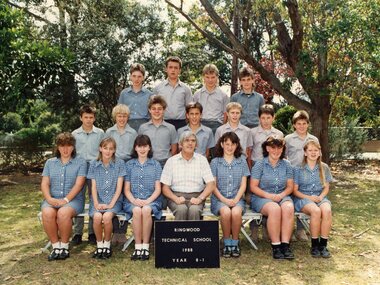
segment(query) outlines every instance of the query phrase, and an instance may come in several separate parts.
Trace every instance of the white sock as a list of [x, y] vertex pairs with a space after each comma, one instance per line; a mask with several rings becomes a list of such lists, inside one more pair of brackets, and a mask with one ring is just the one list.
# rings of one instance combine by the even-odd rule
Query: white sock
[[137, 250], [141, 250], [142, 248], [142, 244], [135, 244], [135, 249]]
[[147, 244], [143, 243], [142, 245], [142, 249], [145, 249], [149, 251], [149, 243], [145, 243]]
[[67, 249], [68, 251], [69, 247], [69, 243], [65, 243], [61, 242], [61, 248], [63, 249]]
[[104, 241], [103, 244], [104, 248], [110, 248], [111, 244], [111, 241]]
[[55, 243], [52, 243], [52, 245], [53, 249], [57, 249], [56, 248], [60, 249], [61, 248], [61, 244], [59, 241]]
[[97, 248], [103, 248], [104, 246], [103, 241], [97, 241]]

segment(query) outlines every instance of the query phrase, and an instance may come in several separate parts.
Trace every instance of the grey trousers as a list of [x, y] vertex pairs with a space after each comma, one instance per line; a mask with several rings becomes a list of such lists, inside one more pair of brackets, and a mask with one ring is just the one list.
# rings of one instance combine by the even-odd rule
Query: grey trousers
[[194, 205], [190, 204], [190, 199], [194, 197], [197, 197], [201, 194], [198, 192], [189, 193], [175, 192], [173, 191], [174, 194], [179, 197], [182, 196], [187, 200], [184, 204], [177, 204], [173, 201], [168, 199], [168, 206], [169, 208], [173, 213], [175, 217], [175, 220], [201, 220], [201, 215], [204, 205], [204, 201], [203, 203], [198, 205]]

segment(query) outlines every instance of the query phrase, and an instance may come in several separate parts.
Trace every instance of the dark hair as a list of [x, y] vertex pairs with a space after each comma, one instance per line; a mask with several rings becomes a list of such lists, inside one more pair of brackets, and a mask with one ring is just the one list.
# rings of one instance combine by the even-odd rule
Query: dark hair
[[150, 148], [149, 152], [148, 153], [148, 158], [152, 158], [153, 156], [153, 151], [151, 141], [148, 135], [138, 135], [135, 140], [134, 143], [131, 155], [132, 158], [138, 158], [138, 154], [135, 149], [137, 145], [138, 146], [144, 146], [148, 145]]
[[217, 157], [223, 157], [224, 153], [224, 151], [221, 145], [221, 144], [226, 142], [229, 140], [234, 144], [238, 145], [234, 153], [235, 158], [237, 158], [241, 156], [242, 154], [242, 148], [241, 146], [239, 137], [233, 132], [226, 132], [219, 138], [215, 146], [214, 156]]
[[249, 77], [254, 78], [254, 73], [252, 69], [248, 67], [244, 67], [240, 69], [239, 74], [239, 80], [240, 80], [244, 77]]
[[151, 96], [148, 103], [148, 108], [149, 110], [152, 106], [152, 105], [156, 104], [160, 104], [163, 108], [165, 110], [167, 106], [167, 104], [165, 100], [162, 96], [158, 95], [153, 95], [155, 96]]
[[271, 136], [266, 139], [266, 140], [262, 145], [263, 152], [263, 156], [266, 157], [270, 154], [268, 152], [266, 149], [267, 146], [273, 146], [282, 147], [282, 152], [280, 158], [281, 159], [283, 159], [285, 156], [285, 149], [286, 151], [285, 141], [283, 138], [279, 138], [272, 136]]
[[293, 116], [292, 121], [293, 126], [297, 121], [301, 120], [305, 120], [309, 125], [310, 123], [309, 116], [307, 112], [303, 110], [301, 110], [297, 111]]
[[137, 63], [135, 63], [131, 65], [130, 70], [130, 74], [131, 74], [136, 71], [137, 71], [141, 72], [144, 77], [145, 77], [145, 68], [143, 64]]
[[175, 62], [179, 63], [180, 70], [182, 67], [182, 60], [177, 56], [170, 56], [166, 59], [165, 64], [166, 68], [167, 67], [169, 62]]
[[81, 116], [85, 113], [94, 114], [95, 117], [96, 112], [96, 108], [89, 105], [83, 105], [80, 109], [80, 116]]
[[74, 148], [72, 154], [71, 152], [71, 156], [73, 159], [76, 155], [76, 147], [75, 149], [76, 140], [74, 136], [70, 133], [69, 132], [65, 132], [58, 134], [56, 137], [55, 156], [60, 159], [61, 155], [58, 149], [59, 146], [63, 146], [67, 145], [75, 147]]
[[269, 104], [265, 104], [261, 106], [259, 110], [259, 117], [263, 114], [267, 114], [272, 116], [273, 118], [275, 114], [275, 112], [273, 106]]
[[187, 104], [185, 110], [186, 108], [186, 114], [188, 114], [191, 109], [195, 108], [199, 110], [201, 114], [203, 111], [203, 106], [198, 102], [189, 102], [191, 103]]

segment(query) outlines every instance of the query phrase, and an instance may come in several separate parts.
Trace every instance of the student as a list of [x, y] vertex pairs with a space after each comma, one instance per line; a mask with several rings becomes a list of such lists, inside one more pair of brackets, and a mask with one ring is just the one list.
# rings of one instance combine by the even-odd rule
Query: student
[[115, 157], [116, 147], [116, 141], [111, 137], [106, 137], [99, 143], [99, 154], [97, 159], [91, 162], [88, 173], [87, 178], [91, 179], [92, 187], [91, 204], [90, 202], [89, 214], [93, 219], [93, 226], [96, 237], [97, 248], [93, 255], [93, 258], [104, 259], [110, 258], [112, 256], [111, 239], [113, 228], [112, 220], [115, 215], [121, 211], [122, 207], [122, 198], [121, 194], [124, 176], [126, 175], [125, 166], [123, 160]]
[[[104, 136], [104, 131], [101, 129], [94, 126], [96, 110], [95, 108], [88, 105], [83, 105], [80, 110], [80, 119], [82, 123], [81, 127], [73, 131], [72, 133], [76, 140], [76, 149], [78, 156], [79, 156], [87, 161], [87, 166], [89, 166], [90, 161], [95, 160], [98, 155], [98, 148], [100, 142]], [[74, 218], [74, 235], [72, 239], [72, 243], [76, 245], [80, 244], [82, 241], [83, 230], [84, 224], [84, 217]], [[96, 244], [96, 238], [93, 229], [93, 221], [90, 217], [88, 227], [88, 241], [92, 244]], [[91, 180], [87, 179], [85, 184], [88, 189], [89, 197], [91, 194]], [[85, 200], [82, 201], [85, 203]]]
[[211, 162], [211, 169], [216, 181], [216, 186], [211, 197], [211, 210], [214, 215], [220, 215], [220, 219], [222, 228], [224, 245], [223, 252], [223, 257], [239, 257], [241, 252], [239, 244], [239, 235], [242, 222], [242, 215], [245, 210], [245, 204], [244, 195], [247, 185], [247, 178], [250, 174], [246, 160], [241, 156], [242, 152], [238, 136], [232, 132], [228, 132], [223, 134], [216, 144], [215, 151], [215, 157]]
[[43, 227], [52, 245], [53, 249], [48, 258], [49, 261], [58, 260], [63, 260], [69, 257], [69, 239], [71, 235], [72, 227], [72, 218], [78, 214], [82, 213], [84, 209], [84, 194], [82, 190], [87, 172], [87, 166], [86, 161], [76, 156], [75, 143], [75, 138], [69, 133], [60, 133], [56, 139], [56, 150], [55, 157], [47, 160], [44, 167], [42, 175], [41, 189], [44, 199], [41, 205]]
[[230, 102], [236, 102], [240, 103], [243, 107], [241, 119], [241, 123], [249, 128], [253, 128], [258, 126], [259, 122], [258, 113], [261, 106], [265, 103], [264, 98], [262, 95], [254, 91], [254, 75], [253, 70], [247, 67], [243, 67], [239, 72], [239, 79], [241, 86], [241, 90], [231, 96]]
[[154, 88], [153, 92], [155, 95], [159, 95], [163, 97], [167, 104], [167, 107], [165, 111], [165, 121], [173, 125], [176, 130], [186, 125], [185, 115], [185, 111], [186, 105], [192, 101], [192, 93], [190, 88], [184, 83], [180, 81], [179, 76], [181, 72], [182, 62], [180, 58], [176, 56], [171, 56], [167, 58], [165, 71], [167, 74], [167, 79], [163, 81]]
[[127, 174], [125, 180], [124, 192], [126, 197], [123, 208], [129, 218], [133, 216], [132, 224], [135, 243], [135, 250], [131, 256], [131, 260], [148, 260], [150, 255], [149, 252], [149, 245], [152, 228], [152, 213], [157, 220], [161, 219], [162, 213], [161, 211], [162, 207], [161, 189], [160, 178], [162, 170], [160, 165], [156, 160], [152, 159], [153, 154], [151, 141], [147, 135], [139, 135], [136, 139], [134, 143], [132, 155], [133, 159], [127, 162], [126, 166], [127, 170]]
[[327, 164], [321, 162], [321, 146], [316, 140], [308, 140], [304, 146], [304, 159], [302, 165], [295, 170], [295, 182], [293, 196], [296, 212], [300, 211], [310, 216], [311, 248], [311, 253], [312, 257], [319, 257], [328, 258], [331, 256], [327, 248], [327, 244], [332, 222], [331, 203], [327, 198], [329, 191], [329, 184], [332, 180], [331, 172]]
[[[318, 142], [318, 138], [308, 133], [309, 124], [310, 124], [308, 112], [301, 110], [296, 112], [293, 116], [292, 120], [293, 128], [296, 130], [291, 134], [285, 136], [286, 150], [285, 156], [290, 162], [293, 167], [298, 167], [302, 165], [304, 154], [303, 147], [306, 141], [311, 139]], [[297, 228], [296, 233], [294, 238], [301, 241], [308, 241], [308, 238], [301, 222], [297, 218]]]
[[202, 116], [202, 124], [212, 129], [214, 135], [216, 130], [216, 129], [224, 123], [226, 114], [226, 106], [229, 101], [229, 98], [226, 93], [222, 91], [218, 85], [219, 81], [219, 71], [217, 67], [213, 64], [206, 64], [203, 69], [202, 73], [203, 79], [204, 84], [202, 88], [195, 92], [194, 97], [194, 101], [199, 102], [204, 108]]
[[233, 102], [229, 102], [226, 107], [227, 113], [228, 122], [217, 129], [215, 135], [215, 141], [217, 141], [224, 133], [233, 131], [232, 132], [236, 133], [240, 140], [240, 143], [243, 150], [243, 154], [247, 161], [249, 168], [251, 168], [251, 151], [253, 143], [252, 142], [252, 137], [249, 128], [241, 124], [240, 120], [242, 112], [242, 107], [239, 103]]
[[131, 111], [128, 123], [137, 133], [139, 126], [149, 121], [148, 105], [149, 99], [153, 94], [151, 91], [142, 86], [145, 78], [145, 73], [146, 73], [144, 65], [137, 63], [133, 63], [130, 68], [130, 80], [132, 85], [121, 92], [119, 97], [118, 104], [124, 104], [128, 106]]
[[285, 152], [285, 142], [282, 138], [269, 137], [262, 145], [264, 158], [260, 161], [256, 162], [252, 169], [251, 174], [250, 189], [252, 193], [251, 202], [251, 207], [253, 211], [258, 212], [267, 217], [267, 227], [272, 246], [272, 254], [274, 259], [294, 259], [294, 255], [290, 248], [290, 240], [293, 228], [294, 216], [294, 208], [292, 200], [289, 195], [293, 192], [293, 169], [288, 161], [284, 160]]
[[186, 106], [186, 116], [188, 123], [188, 125], [179, 129], [178, 129], [177, 133], [179, 138], [183, 132], [188, 131], [192, 131], [197, 137], [198, 144], [195, 152], [204, 155], [207, 159], [210, 154], [210, 149], [214, 147], [215, 143], [213, 133], [211, 129], [201, 124], [202, 113], [203, 109], [202, 105], [198, 102], [194, 103], [191, 103]]
[[152, 96], [149, 101], [148, 106], [149, 112], [151, 116], [151, 120], [148, 122], [140, 126], [138, 134], [144, 134], [148, 136], [151, 140], [154, 153], [153, 154], [153, 158], [159, 162], [162, 168], [164, 166], [168, 158], [173, 155], [177, 154], [177, 134], [174, 126], [164, 121], [164, 114], [167, 104], [162, 96]]

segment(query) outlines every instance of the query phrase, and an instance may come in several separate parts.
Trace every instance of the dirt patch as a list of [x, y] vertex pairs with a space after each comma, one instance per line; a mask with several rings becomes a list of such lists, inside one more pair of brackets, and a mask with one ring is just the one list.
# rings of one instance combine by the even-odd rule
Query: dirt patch
[[40, 184], [41, 182], [41, 174], [39, 173], [30, 173], [26, 175], [22, 173], [14, 172], [14, 173], [6, 175], [0, 175], [0, 186], [10, 185], [25, 184]]

